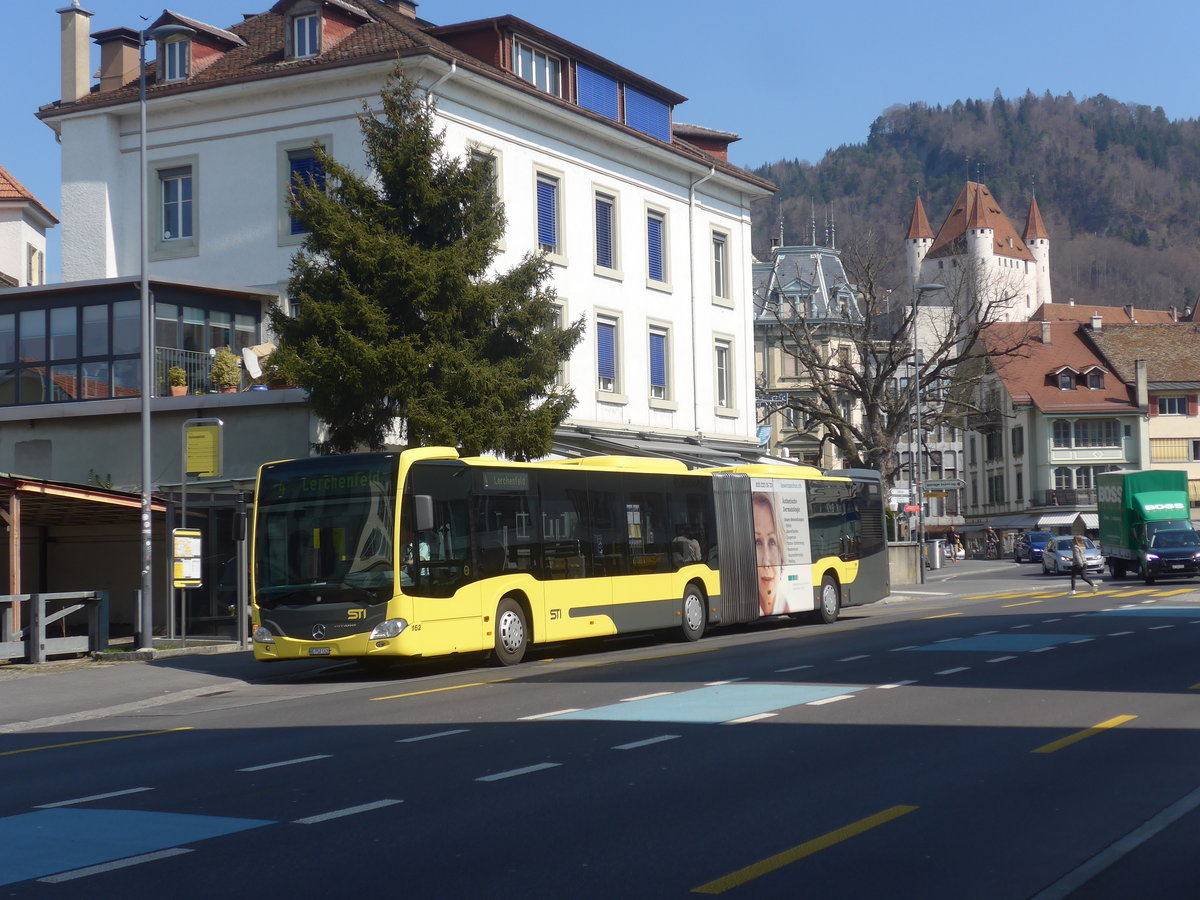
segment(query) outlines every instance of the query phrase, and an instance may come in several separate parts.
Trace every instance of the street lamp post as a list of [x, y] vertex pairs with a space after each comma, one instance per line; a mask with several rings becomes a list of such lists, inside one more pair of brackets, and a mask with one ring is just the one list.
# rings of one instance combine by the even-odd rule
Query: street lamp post
[[140, 224], [139, 249], [140, 261], [140, 380], [141, 494], [141, 551], [140, 556], [141, 576], [137, 619], [138, 645], [141, 650], [153, 648], [152, 505], [151, 436], [151, 402], [153, 371], [153, 317], [151, 313], [148, 268], [148, 212], [146, 142], [146, 40], [161, 40], [173, 37], [190, 37], [196, 33], [193, 29], [180, 25], [164, 25], [139, 32], [139, 168]]
[[922, 441], [921, 384], [920, 368], [922, 363], [918, 343], [917, 313], [920, 297], [924, 294], [944, 290], [945, 286], [941, 284], [917, 284], [913, 290], [911, 327], [912, 333], [912, 347], [914, 378], [915, 406], [914, 418], [916, 446], [916, 482], [918, 514], [918, 536], [920, 584], [926, 583], [925, 562], [926, 543], [924, 501], [925, 464], [924, 445]]

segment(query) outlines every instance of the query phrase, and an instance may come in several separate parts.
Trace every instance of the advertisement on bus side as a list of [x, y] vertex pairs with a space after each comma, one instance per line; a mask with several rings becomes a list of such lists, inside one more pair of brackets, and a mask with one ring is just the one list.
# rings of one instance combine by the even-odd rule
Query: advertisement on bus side
[[775, 615], [812, 610], [814, 606], [812, 576], [812, 564], [806, 484], [803, 480], [774, 479], [752, 479], [753, 524], [757, 561], [759, 607], [761, 615]]

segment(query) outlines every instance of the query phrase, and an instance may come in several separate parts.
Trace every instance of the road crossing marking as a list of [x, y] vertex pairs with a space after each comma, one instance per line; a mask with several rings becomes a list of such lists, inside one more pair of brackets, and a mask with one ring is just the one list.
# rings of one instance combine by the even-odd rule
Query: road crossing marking
[[402, 739], [398, 739], [396, 743], [412, 743], [441, 738], [463, 733], [467, 733], [469, 729], [462, 728], [428, 734], [420, 735]]
[[680, 735], [668, 734], [615, 746], [611, 749], [618, 750], [629, 750], [636, 749], [680, 738]]
[[889, 690], [918, 683], [915, 679], [910, 679], [877, 686], [877, 689], [884, 690]]
[[937, 672], [935, 674], [940, 676], [945, 675], [950, 675], [969, 670], [970, 667], [957, 667]]
[[318, 760], [331, 758], [329, 754], [311, 755], [310, 756], [237, 769], [236, 771], [243, 772], [256, 772], [276, 768], [305, 763]]
[[299, 819], [293, 820], [293, 824], [316, 824], [331, 820], [374, 810], [402, 803], [404, 801], [397, 799], [384, 799], [374, 802], [341, 809]]
[[142, 792], [154, 790], [150, 787], [139, 787], [99, 794], [52, 803], [36, 805], [34, 809], [49, 809], [79, 804]]
[[41, 878], [37, 881], [44, 883], [61, 883], [84, 877], [116, 870], [192, 852], [190, 848], [174, 848], [130, 857], [103, 864], [92, 866]]
[[663, 691], [627, 698], [623, 698], [617, 702], [635, 702], [663, 696], [668, 696], [673, 693], [673, 691]]
[[1049, 754], [1082, 740], [1096, 735], [1137, 718], [1137, 715], [1120, 715], [1058, 740], [1042, 746], [1031, 752], [1041, 754]]
[[824, 705], [848, 699], [852, 699], [853, 695], [847, 694], [840, 695], [813, 701], [807, 704], [809, 706], [817, 706]]
[[794, 666], [775, 670], [776, 673], [786, 673], [811, 668], [814, 666], [806, 664], [804, 665]]
[[475, 781], [488, 782], [493, 782], [519, 776], [560, 766], [560, 763], [550, 762], [546, 762], [506, 771], [476, 778]]
[[997, 663], [1018, 658], [1014, 655], [1006, 655], [986, 660], [987, 663]]
[[517, 721], [533, 721], [553, 717], [561, 716], [572, 713], [579, 712], [580, 708], [569, 708], [560, 710], [547, 712], [521, 717]]
[[762, 712], [760, 713], [746, 716], [729, 720], [723, 723], [727, 725], [746, 724], [778, 716], [778, 712]]

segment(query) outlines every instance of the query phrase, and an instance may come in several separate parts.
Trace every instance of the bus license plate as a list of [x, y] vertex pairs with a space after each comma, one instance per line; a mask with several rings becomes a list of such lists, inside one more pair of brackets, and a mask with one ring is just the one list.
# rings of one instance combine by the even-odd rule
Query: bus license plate
[[1171, 564], [1170, 568], [1173, 569], [1182, 569], [1184, 568], [1184, 564]]
[[313, 656], [329, 656], [331, 652], [331, 648], [327, 647], [312, 647], [308, 649], [308, 655]]

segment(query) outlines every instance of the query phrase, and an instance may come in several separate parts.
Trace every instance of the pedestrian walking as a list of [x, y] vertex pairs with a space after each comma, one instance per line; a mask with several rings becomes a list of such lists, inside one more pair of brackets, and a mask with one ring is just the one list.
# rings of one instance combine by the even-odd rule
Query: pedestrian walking
[[1070, 571], [1071, 579], [1071, 595], [1076, 594], [1076, 577], [1078, 576], [1092, 588], [1092, 593], [1096, 593], [1098, 589], [1097, 585], [1089, 578], [1086, 572], [1086, 562], [1084, 538], [1080, 535], [1076, 535], [1071, 546], [1072, 559]]

